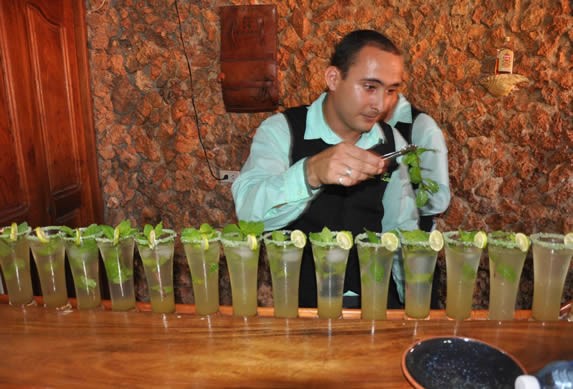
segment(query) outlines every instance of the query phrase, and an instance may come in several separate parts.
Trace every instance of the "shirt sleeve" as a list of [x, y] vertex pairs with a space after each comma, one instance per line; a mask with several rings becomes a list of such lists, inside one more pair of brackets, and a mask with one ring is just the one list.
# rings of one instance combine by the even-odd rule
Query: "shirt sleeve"
[[433, 150], [422, 153], [420, 160], [422, 171], [422, 176], [433, 180], [439, 185], [439, 189], [437, 193], [431, 195], [427, 204], [419, 210], [422, 215], [432, 215], [444, 212], [448, 207], [450, 202], [451, 196], [449, 181], [448, 162], [448, 153], [443, 134], [441, 130], [433, 118], [426, 114], [420, 114], [415, 121], [412, 130], [412, 142], [418, 146]]
[[235, 203], [236, 214], [239, 220], [264, 222], [266, 231], [274, 230], [284, 227], [300, 216], [310, 201], [320, 190], [311, 190], [307, 183], [304, 169], [305, 159], [301, 160], [290, 166], [290, 152], [291, 136], [287, 121], [283, 114], [276, 114], [262, 122], [253, 139], [249, 156], [240, 172], [239, 176], [232, 186], [232, 192]]

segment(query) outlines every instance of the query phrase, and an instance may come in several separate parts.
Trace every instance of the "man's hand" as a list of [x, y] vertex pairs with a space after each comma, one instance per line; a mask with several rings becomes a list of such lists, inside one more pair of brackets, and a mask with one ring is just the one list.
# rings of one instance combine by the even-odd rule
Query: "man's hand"
[[347, 186], [351, 186], [385, 172], [387, 168], [387, 162], [383, 160], [380, 156], [370, 151], [362, 149], [350, 143], [343, 142], [309, 158], [306, 164], [306, 173], [308, 182], [310, 186], [315, 188], [325, 184], [335, 184]]

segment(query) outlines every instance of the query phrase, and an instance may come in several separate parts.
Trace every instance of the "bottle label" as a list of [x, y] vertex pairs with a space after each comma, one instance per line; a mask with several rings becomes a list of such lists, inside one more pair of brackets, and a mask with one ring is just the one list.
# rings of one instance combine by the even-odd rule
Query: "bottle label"
[[511, 50], [507, 49], [501, 49], [498, 55], [498, 72], [501, 73], [512, 73], [513, 63], [513, 53]]

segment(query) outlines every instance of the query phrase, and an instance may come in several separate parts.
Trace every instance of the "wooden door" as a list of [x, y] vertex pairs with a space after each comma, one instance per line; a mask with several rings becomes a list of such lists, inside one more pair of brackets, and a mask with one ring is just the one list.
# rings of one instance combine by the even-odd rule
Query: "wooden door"
[[62, 225], [73, 227], [84, 226], [94, 222], [101, 222], [102, 206], [98, 177], [88, 66], [84, 0], [0, 0], [0, 226], [16, 222], [27, 221], [31, 226]]

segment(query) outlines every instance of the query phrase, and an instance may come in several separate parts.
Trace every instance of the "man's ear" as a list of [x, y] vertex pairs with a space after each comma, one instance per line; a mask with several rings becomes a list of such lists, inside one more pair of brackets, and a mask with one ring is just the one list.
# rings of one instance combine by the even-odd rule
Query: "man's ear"
[[330, 66], [326, 68], [325, 73], [325, 78], [328, 89], [333, 91], [336, 90], [337, 85], [341, 78], [341, 74], [339, 69], [334, 66]]

